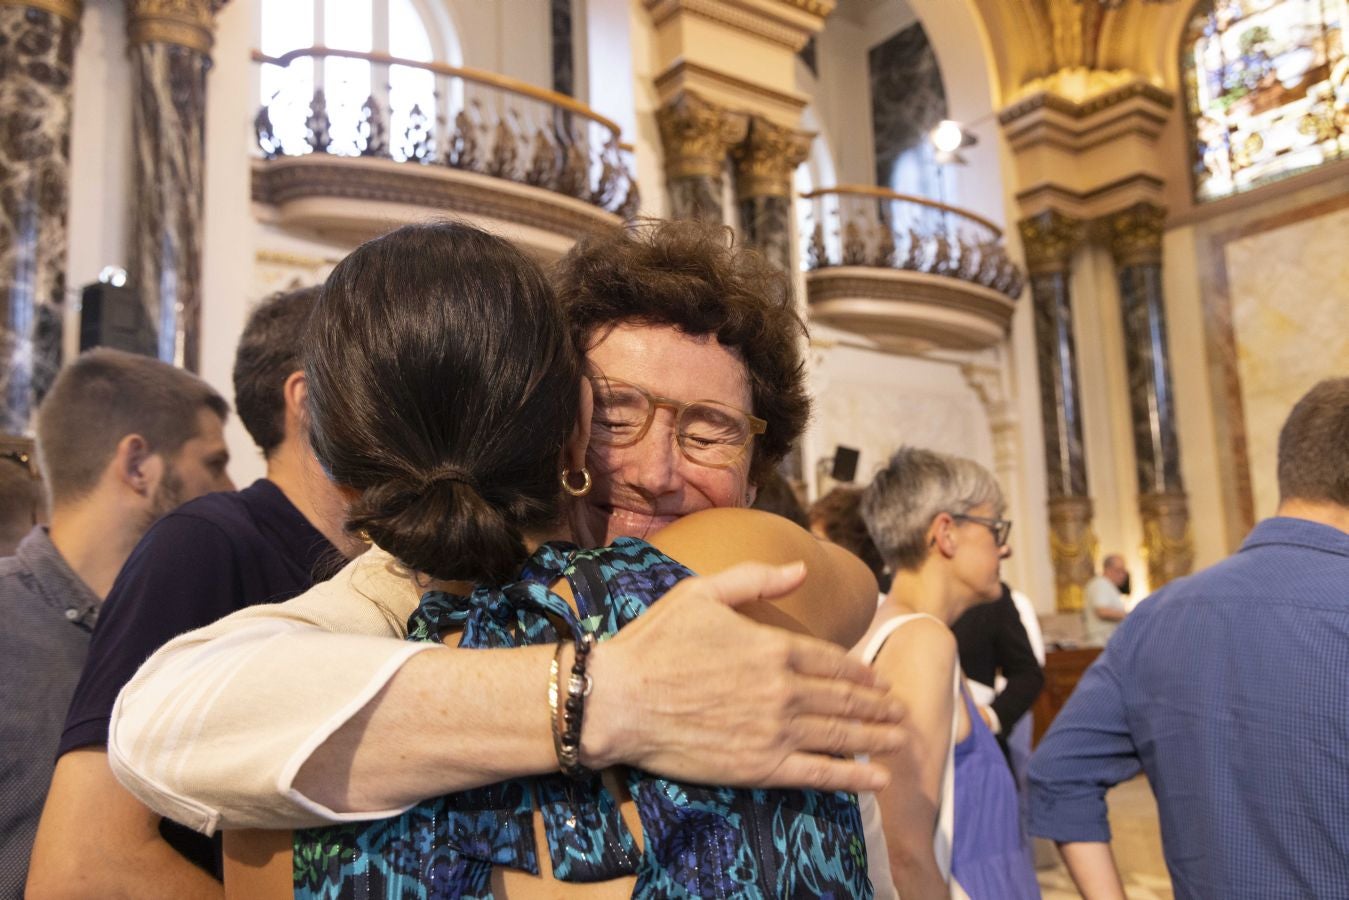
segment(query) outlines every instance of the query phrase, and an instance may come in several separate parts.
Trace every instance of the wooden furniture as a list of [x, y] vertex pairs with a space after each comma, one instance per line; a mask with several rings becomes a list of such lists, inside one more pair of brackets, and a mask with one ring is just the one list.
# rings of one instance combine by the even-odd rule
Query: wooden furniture
[[1102, 651], [1101, 647], [1086, 647], [1071, 649], [1051, 649], [1046, 653], [1045, 682], [1043, 689], [1032, 707], [1033, 723], [1033, 744], [1037, 745], [1051, 723], [1074, 690], [1081, 676]]

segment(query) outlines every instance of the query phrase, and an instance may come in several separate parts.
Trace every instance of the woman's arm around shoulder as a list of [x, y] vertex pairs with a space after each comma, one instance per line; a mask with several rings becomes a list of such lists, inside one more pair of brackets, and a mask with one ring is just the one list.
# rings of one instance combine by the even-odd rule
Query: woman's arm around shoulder
[[701, 575], [715, 574], [744, 561], [756, 561], [772, 564], [805, 563], [807, 576], [801, 585], [780, 599], [742, 605], [738, 609], [758, 621], [826, 639], [849, 648], [860, 638], [873, 618], [878, 588], [874, 576], [862, 561], [836, 545], [819, 540], [789, 520], [773, 514], [753, 509], [721, 508], [701, 511], [684, 517], [657, 532], [649, 541], [663, 552]]

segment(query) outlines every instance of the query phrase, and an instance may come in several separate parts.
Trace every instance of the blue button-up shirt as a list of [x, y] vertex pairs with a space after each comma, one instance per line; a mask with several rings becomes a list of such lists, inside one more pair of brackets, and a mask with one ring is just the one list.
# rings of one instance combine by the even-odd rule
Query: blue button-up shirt
[[1170, 584], [1137, 606], [1087, 672], [1040, 745], [1030, 765], [1032, 833], [1062, 842], [1109, 841], [1106, 789], [1145, 771], [1157, 798], [1165, 856], [1177, 898], [1269, 899], [1278, 898], [1349, 898], [1349, 533], [1301, 519], [1273, 518], [1258, 524], [1236, 555], [1202, 572]]

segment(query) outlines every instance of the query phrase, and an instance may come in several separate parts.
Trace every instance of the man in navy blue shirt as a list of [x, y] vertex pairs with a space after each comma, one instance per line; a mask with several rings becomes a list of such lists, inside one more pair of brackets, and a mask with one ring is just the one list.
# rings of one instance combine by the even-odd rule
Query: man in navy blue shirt
[[1145, 771], [1158, 801], [1164, 850], [1177, 898], [1349, 898], [1349, 377], [1321, 382], [1297, 403], [1280, 433], [1278, 456], [1280, 505], [1276, 516], [1258, 524], [1236, 555], [1196, 575], [1174, 582], [1143, 602], [1126, 618], [1046, 734], [1031, 763], [1031, 831], [1058, 842], [1071, 875], [1087, 900], [1125, 897], [1110, 849], [1105, 793], [1114, 785]]
[[211, 494], [184, 505], [155, 525], [138, 545], [119, 574], [103, 609], [66, 721], [57, 766], [41, 822], [30, 869], [28, 896], [221, 897], [218, 842], [157, 816], [121, 787], [107, 764], [108, 721], [118, 692], [153, 651], [176, 635], [203, 626], [250, 604], [283, 601], [303, 592], [345, 562], [339, 550], [355, 551], [341, 532], [341, 500], [308, 449], [303, 416], [305, 380], [297, 354], [298, 337], [319, 293], [315, 288], [271, 298], [253, 311], [236, 354], [234, 381], [239, 416], [267, 460], [267, 477], [239, 492]]

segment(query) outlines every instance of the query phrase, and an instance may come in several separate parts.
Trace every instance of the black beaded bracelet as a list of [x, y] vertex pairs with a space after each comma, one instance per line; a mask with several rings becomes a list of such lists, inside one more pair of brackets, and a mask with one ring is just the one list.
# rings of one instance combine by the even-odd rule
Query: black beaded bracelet
[[567, 684], [567, 694], [562, 713], [563, 730], [556, 746], [560, 769], [565, 774], [574, 778], [583, 777], [590, 773], [580, 762], [580, 743], [585, 699], [593, 689], [593, 683], [586, 671], [589, 655], [595, 644], [594, 634], [582, 633], [575, 640], [575, 656]]

